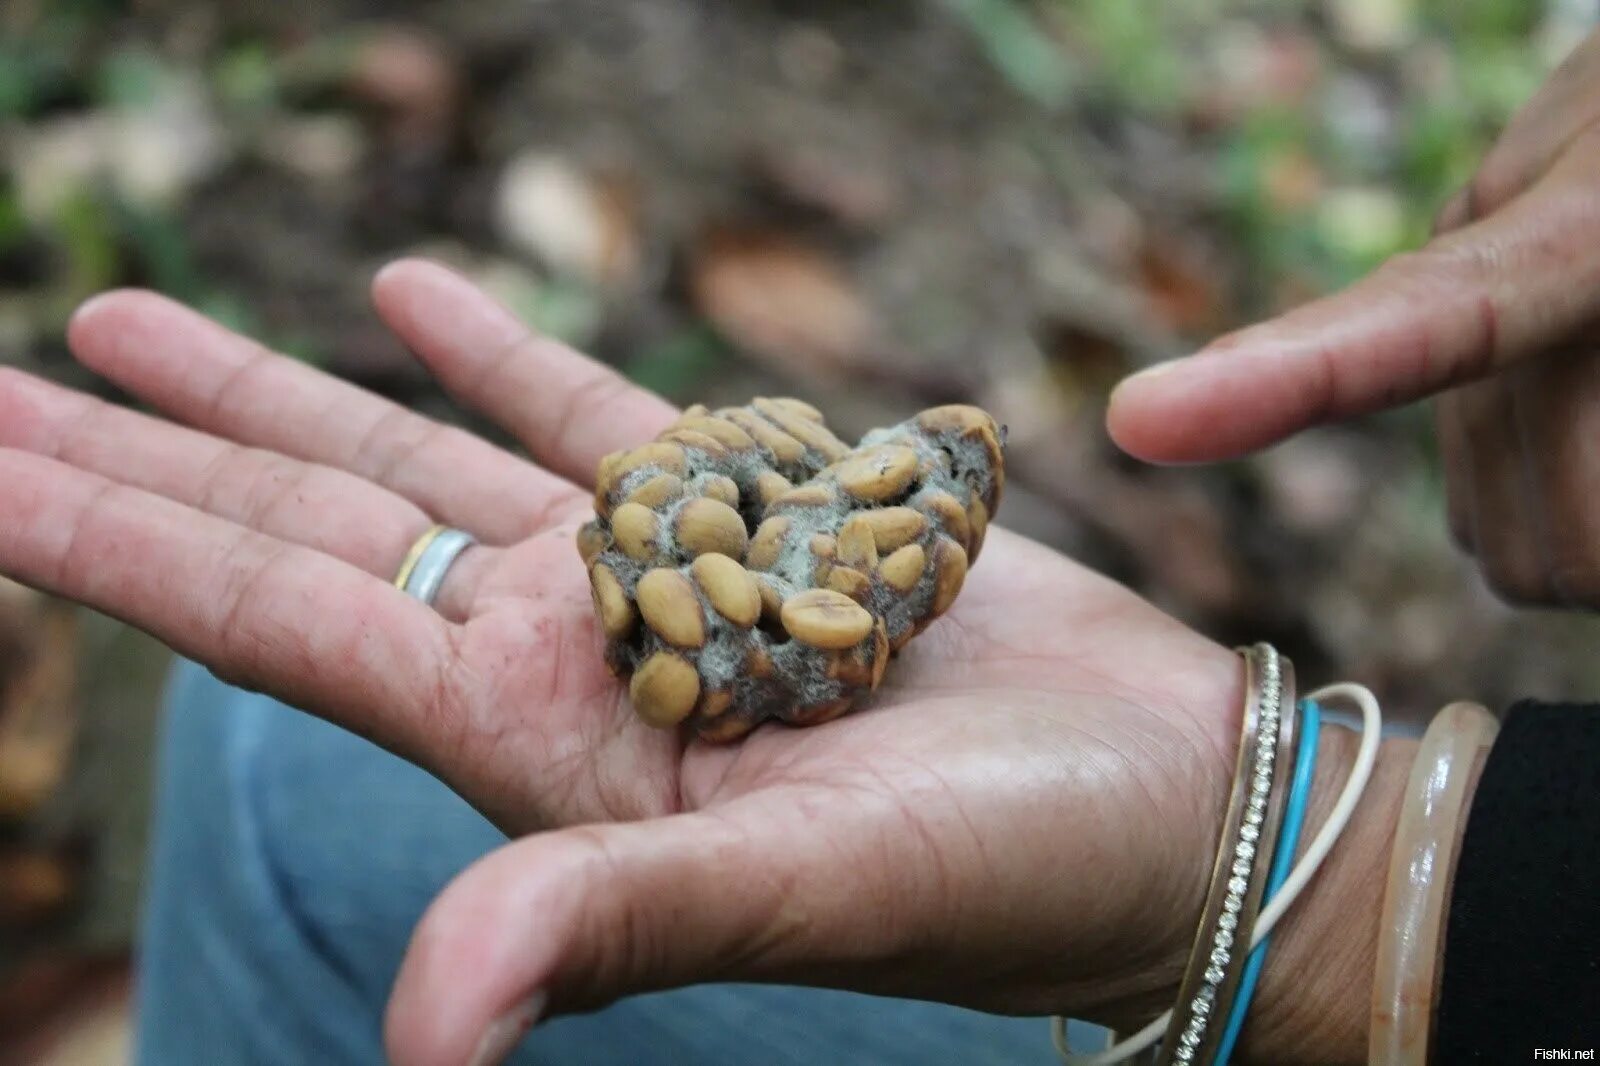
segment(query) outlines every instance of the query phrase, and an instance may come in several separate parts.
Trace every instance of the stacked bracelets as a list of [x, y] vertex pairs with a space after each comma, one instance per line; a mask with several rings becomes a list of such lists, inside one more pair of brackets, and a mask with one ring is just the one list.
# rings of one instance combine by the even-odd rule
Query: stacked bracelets
[[1223, 1026], [1231, 1011], [1256, 922], [1284, 803], [1281, 745], [1286, 756], [1294, 719], [1293, 667], [1265, 644], [1244, 651], [1247, 696], [1234, 783], [1200, 927], [1157, 1060], [1158, 1066], [1183, 1066], [1214, 1061]]
[[[1067, 1066], [1108, 1066], [1140, 1054], [1160, 1042], [1156, 1066], [1224, 1066], [1238, 1036], [1261, 967], [1267, 936], [1316, 872], [1348, 822], [1375, 764], [1382, 718], [1375, 698], [1364, 687], [1341, 683], [1310, 695], [1303, 711], [1302, 737], [1291, 780], [1286, 770], [1296, 726], [1293, 665], [1268, 644], [1258, 644], [1242, 651], [1246, 669], [1246, 696], [1235, 775], [1209, 889], [1176, 1007], [1131, 1037], [1097, 1054], [1077, 1055], [1067, 1046], [1064, 1018], [1052, 1019], [1052, 1037]], [[1341, 697], [1355, 703], [1362, 712], [1361, 742], [1348, 779], [1330, 815], [1297, 864], [1290, 869], [1315, 770], [1320, 714], [1317, 702]]]

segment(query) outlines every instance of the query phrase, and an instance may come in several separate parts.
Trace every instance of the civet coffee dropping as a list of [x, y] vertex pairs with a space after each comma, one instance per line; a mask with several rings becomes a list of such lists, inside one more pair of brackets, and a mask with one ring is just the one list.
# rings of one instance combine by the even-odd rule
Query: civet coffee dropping
[[933, 408], [895, 427], [871, 431], [854, 448], [833, 435], [817, 409], [798, 400], [758, 398], [748, 406], [710, 411], [697, 404], [651, 443], [605, 457], [598, 471], [594, 519], [578, 535], [612, 671], [629, 680], [632, 703], [643, 719], [662, 728], [685, 722], [708, 741], [732, 741], [769, 718], [796, 725], [819, 724], [846, 712], [880, 686], [891, 656], [951, 606], [979, 552], [1004, 487], [1002, 431], [984, 410], [962, 404]]

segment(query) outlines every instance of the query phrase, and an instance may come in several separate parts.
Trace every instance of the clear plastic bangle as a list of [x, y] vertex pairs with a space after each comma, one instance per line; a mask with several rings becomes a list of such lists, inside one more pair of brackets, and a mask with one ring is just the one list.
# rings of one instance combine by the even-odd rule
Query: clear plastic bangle
[[1492, 743], [1499, 725], [1481, 704], [1455, 702], [1438, 713], [1423, 736], [1408, 782], [1397, 826], [1380, 925], [1369, 1040], [1370, 1066], [1426, 1066], [1432, 1005], [1435, 998], [1440, 943], [1446, 896], [1463, 820], [1467, 788], [1479, 753]]

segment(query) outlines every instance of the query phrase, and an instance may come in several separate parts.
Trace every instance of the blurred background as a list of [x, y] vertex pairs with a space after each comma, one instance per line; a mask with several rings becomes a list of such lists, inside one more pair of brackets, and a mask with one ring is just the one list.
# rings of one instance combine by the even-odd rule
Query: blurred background
[[[1114, 452], [1101, 426], [1107, 390], [1124, 373], [1343, 284], [1426, 235], [1432, 212], [1467, 177], [1500, 126], [1598, 17], [1595, 0], [743, 0], [475, 0], [448, 4], [359, 0], [6, 0], [0, 7], [0, 360], [108, 395], [68, 358], [61, 332], [75, 303], [111, 285], [160, 289], [305, 360], [441, 416], [459, 417], [368, 311], [368, 279], [390, 257], [422, 253], [456, 264], [537, 325], [680, 401], [734, 402], [776, 390], [811, 398], [851, 434], [957, 397], [984, 404], [1010, 427], [1011, 485], [1001, 520], [1116, 576], [1219, 640], [1272, 639], [1296, 659], [1304, 679], [1360, 678], [1414, 719], [1456, 696], [1597, 695], [1593, 620], [1502, 608], [1449, 543], [1427, 411], [1418, 408], [1309, 434], [1251, 461], [1202, 470], [1143, 469]], [[164, 651], [136, 633], [0, 584], [0, 1062], [125, 1062], [127, 980]]]

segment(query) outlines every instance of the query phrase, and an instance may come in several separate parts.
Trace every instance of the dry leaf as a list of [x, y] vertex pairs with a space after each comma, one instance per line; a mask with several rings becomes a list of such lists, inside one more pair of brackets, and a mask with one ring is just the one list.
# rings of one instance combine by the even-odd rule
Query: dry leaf
[[700, 313], [737, 346], [784, 371], [799, 374], [836, 373], [866, 359], [875, 333], [871, 311], [857, 294], [840, 263], [827, 254], [780, 232], [750, 229], [719, 229], [703, 237], [691, 260], [691, 294]]
[[0, 820], [21, 820], [53, 793], [65, 775], [77, 729], [75, 692], [78, 639], [75, 610], [65, 604], [50, 602], [33, 611], [30, 628], [37, 635], [13, 676], [0, 678]]
[[412, 27], [388, 26], [374, 29], [357, 43], [345, 75], [345, 88], [353, 95], [382, 109], [388, 118], [388, 132], [396, 141], [416, 145], [435, 145], [444, 138], [449, 131], [462, 94], [460, 71], [440, 39]]
[[640, 262], [634, 200], [623, 181], [599, 181], [560, 156], [529, 149], [513, 158], [504, 168], [497, 191], [497, 218], [504, 237], [555, 271], [595, 284], [622, 285], [636, 277]]
[[0, 927], [25, 928], [38, 925], [59, 914], [73, 898], [77, 879], [71, 862], [62, 854], [46, 851], [20, 850], [13, 852], [0, 852]]
[[833, 153], [811, 146], [773, 146], [758, 153], [749, 161], [754, 174], [777, 196], [796, 205], [817, 211], [849, 226], [865, 229], [885, 222], [898, 205], [899, 194], [892, 177], [886, 170], [861, 162], [861, 153]]

